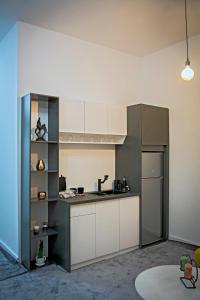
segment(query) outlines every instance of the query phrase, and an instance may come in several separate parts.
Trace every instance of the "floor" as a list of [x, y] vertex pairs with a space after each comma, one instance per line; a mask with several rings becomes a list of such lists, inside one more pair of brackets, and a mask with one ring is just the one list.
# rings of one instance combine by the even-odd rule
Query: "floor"
[[6, 253], [2, 250], [0, 248], [0, 281], [1, 281], [7, 278], [11, 278], [11, 277], [20, 275], [25, 272], [26, 272], [26, 270], [23, 266], [16, 262], [12, 259], [6, 255]]
[[137, 300], [141, 299], [136, 292], [134, 285], [135, 279], [139, 273], [148, 268], [161, 265], [170, 264], [178, 264], [180, 255], [183, 254], [193, 254], [194, 247], [176, 242], [168, 241], [163, 243], [141, 249], [136, 250], [130, 253], [119, 256], [69, 273], [65, 272], [56, 265], [50, 265], [22, 275], [5, 280], [0, 281], [0, 300], [34, 300], [38, 299], [47, 300], [105, 300]]

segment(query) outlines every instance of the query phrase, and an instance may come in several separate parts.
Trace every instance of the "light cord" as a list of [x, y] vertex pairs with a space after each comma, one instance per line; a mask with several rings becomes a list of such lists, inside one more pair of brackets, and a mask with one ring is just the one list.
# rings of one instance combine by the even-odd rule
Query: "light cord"
[[185, 23], [186, 37], [186, 42], [187, 56], [186, 64], [189, 65], [190, 65], [189, 55], [189, 51], [188, 38], [188, 30], [187, 15], [187, 0], [185, 0]]

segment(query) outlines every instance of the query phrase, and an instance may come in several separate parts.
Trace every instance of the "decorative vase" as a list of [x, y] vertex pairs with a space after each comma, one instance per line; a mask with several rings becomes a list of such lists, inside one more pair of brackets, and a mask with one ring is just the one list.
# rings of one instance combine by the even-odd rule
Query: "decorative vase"
[[194, 258], [195, 256], [195, 261], [197, 265], [197, 267], [200, 267], [200, 248], [197, 248], [195, 251]]
[[185, 265], [190, 262], [189, 257], [185, 255], [182, 255], [180, 258], [180, 269], [183, 273], [185, 270]]
[[36, 168], [38, 171], [42, 171], [45, 170], [45, 164], [43, 160], [38, 160], [36, 167]]
[[185, 266], [184, 277], [187, 279], [191, 280], [192, 278], [192, 264], [188, 263], [186, 263]]
[[38, 192], [38, 199], [41, 200], [45, 200], [46, 196], [46, 192], [42, 191]]
[[46, 257], [45, 256], [41, 257], [36, 256], [36, 264], [35, 262], [36, 266], [40, 267], [45, 265]]
[[40, 226], [36, 224], [35, 226], [34, 224], [34, 234], [38, 234], [40, 229]]

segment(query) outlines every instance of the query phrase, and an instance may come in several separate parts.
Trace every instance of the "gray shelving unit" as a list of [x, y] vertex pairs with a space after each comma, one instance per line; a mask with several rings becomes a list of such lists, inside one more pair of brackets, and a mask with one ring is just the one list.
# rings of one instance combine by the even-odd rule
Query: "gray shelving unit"
[[[140, 194], [140, 246], [143, 246], [145, 240], [143, 227], [144, 222], [148, 223], [150, 219], [151, 207], [150, 203], [156, 208], [160, 209], [160, 216], [161, 224], [161, 231], [160, 240], [166, 240], [168, 236], [169, 197], [169, 110], [166, 108], [142, 104], [138, 104], [127, 107], [127, 136], [123, 145], [116, 145], [116, 178], [126, 177], [132, 191]], [[157, 195], [150, 186], [151, 180], [148, 181], [149, 185], [149, 189], [147, 188], [148, 184], [144, 184], [143, 168], [144, 160], [146, 154], [151, 157], [160, 155], [162, 159], [160, 166], [162, 174], [161, 179], [160, 190], [157, 182]], [[159, 197], [161, 203], [155, 207], [155, 199]], [[156, 227], [158, 223], [154, 222], [152, 215], [152, 226]], [[154, 174], [151, 178], [153, 183]], [[156, 180], [154, 180], [155, 186], [156, 184]], [[144, 207], [144, 203], [148, 204]]]
[[[53, 216], [57, 208], [59, 199], [59, 113], [59, 98], [50, 96], [30, 93], [22, 98], [21, 117], [22, 115], [21, 124], [21, 151], [22, 155], [21, 160], [21, 258], [22, 262], [27, 269], [32, 269], [34, 266], [34, 259], [36, 255], [40, 239], [44, 239], [44, 246], [45, 254], [50, 261], [59, 257], [59, 253], [55, 252], [59, 231], [58, 220]], [[36, 141], [36, 136], [34, 132], [38, 117], [41, 117], [41, 122], [46, 124], [47, 129], [47, 133], [45, 137], [45, 141]], [[40, 230], [39, 234], [34, 234], [33, 227], [35, 223], [41, 225], [43, 221], [48, 223], [48, 230]], [[36, 164], [39, 159], [45, 160], [45, 171], [36, 171]], [[36, 194], [40, 191], [44, 191], [48, 194], [45, 200], [39, 200]], [[57, 218], [59, 217], [57, 213]]]

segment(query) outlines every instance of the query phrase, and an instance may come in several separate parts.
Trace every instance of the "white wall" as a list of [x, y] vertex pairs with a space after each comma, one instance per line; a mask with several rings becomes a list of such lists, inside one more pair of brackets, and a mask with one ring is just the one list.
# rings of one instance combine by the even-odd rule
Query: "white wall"
[[170, 110], [170, 180], [169, 184], [170, 188], [170, 237], [186, 241], [190, 241], [195, 244], [200, 245], [200, 165], [200, 128], [199, 124], [200, 108], [200, 74], [199, 70], [200, 60], [200, 35], [189, 39], [191, 63], [195, 73], [195, 78], [190, 82], [183, 81], [180, 77], [180, 73], [184, 66], [186, 53], [185, 42], [182, 42], [148, 56], [143, 59], [143, 76], [142, 81], [143, 87], [141, 90], [141, 102], [168, 107]]
[[[101, 102], [126, 103], [138, 99], [139, 91], [141, 59], [135, 57], [115, 50], [90, 43], [58, 33], [20, 22], [20, 46], [19, 59], [20, 63], [19, 74], [19, 97], [31, 91], [37, 93], [55, 95], [67, 100], [81, 100]], [[83, 185], [87, 191], [96, 189], [96, 183], [98, 178], [102, 178], [104, 174], [109, 174], [110, 178], [108, 182], [105, 183], [104, 188], [111, 188], [115, 172], [115, 153], [113, 145], [109, 147], [101, 146], [82, 146], [80, 147], [63, 145], [60, 151], [60, 173], [67, 177], [67, 183], [69, 187], [79, 185]]]
[[22, 95], [31, 91], [38, 93], [48, 93], [51, 95], [58, 95], [67, 99], [75, 99], [102, 102], [125, 102], [133, 101], [138, 99], [140, 78], [138, 75], [141, 63], [141, 59], [135, 57], [121, 52], [87, 42], [58, 33], [20, 22], [20, 57], [19, 94]]
[[1, 144], [0, 150], [1, 164], [1, 170], [0, 189], [1, 193], [0, 206], [0, 244], [13, 254], [14, 256], [18, 256], [18, 189], [17, 156], [18, 158], [17, 149], [17, 51], [17, 46], [18, 30], [16, 25], [9, 32], [6, 36], [0, 43], [0, 111]]
[[112, 183], [115, 178], [115, 145], [76, 145], [62, 144], [60, 147], [60, 173], [66, 177], [67, 185], [68, 188], [73, 187], [84, 186], [85, 191], [93, 191], [97, 190], [97, 184], [98, 178], [102, 178], [107, 174], [109, 175], [109, 179], [102, 185], [102, 189], [112, 189]]

